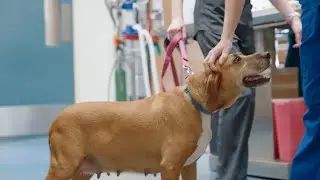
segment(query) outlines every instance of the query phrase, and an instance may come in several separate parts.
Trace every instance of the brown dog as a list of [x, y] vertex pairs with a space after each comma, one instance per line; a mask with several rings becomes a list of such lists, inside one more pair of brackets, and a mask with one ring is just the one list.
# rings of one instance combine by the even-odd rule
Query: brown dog
[[81, 103], [70, 106], [57, 116], [50, 129], [49, 136], [49, 142], [51, 154], [50, 166], [46, 180], [88, 180], [93, 174], [97, 174], [115, 172], [119, 175], [122, 171], [141, 173], [161, 173], [161, 180], [178, 180], [181, 172], [183, 180], [196, 180], [196, 161], [204, 152], [211, 138], [210, 113], [228, 107], [235, 102], [244, 87], [254, 87], [270, 81], [269, 75], [263, 74], [270, 65], [270, 53], [258, 53], [247, 56], [239, 54], [231, 54], [223, 65], [219, 65], [215, 71], [209, 70], [210, 62], [204, 62], [205, 71], [193, 74], [188, 78], [186, 87], [178, 87], [170, 92], [164, 92], [141, 100], [129, 102], [99, 102]]

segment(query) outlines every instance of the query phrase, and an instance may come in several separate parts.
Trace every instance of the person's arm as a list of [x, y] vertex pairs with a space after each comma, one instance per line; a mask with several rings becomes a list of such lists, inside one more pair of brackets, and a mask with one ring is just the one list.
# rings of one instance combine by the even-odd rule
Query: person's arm
[[292, 46], [295, 48], [299, 47], [301, 43], [301, 39], [302, 27], [300, 17], [300, 13], [296, 12], [295, 11], [290, 5], [289, 1], [287, 0], [270, 0], [270, 1], [273, 5], [281, 14], [285, 16], [286, 20], [286, 21], [290, 26], [291, 24], [291, 29], [293, 30], [295, 37], [295, 44]]
[[221, 41], [230, 40], [232, 40], [236, 28], [240, 19], [241, 14], [244, 6], [245, 0], [225, 0], [225, 8], [224, 21], [223, 30], [221, 38]]
[[245, 2], [245, 0], [225, 0], [225, 7], [224, 20], [223, 31], [219, 43], [210, 51], [205, 59], [205, 62], [212, 71], [216, 71], [215, 63], [217, 59], [220, 64], [223, 64], [226, 60], [229, 54], [232, 47], [233, 38], [235, 30], [239, 22], [240, 18]]
[[171, 14], [172, 20], [178, 19], [180, 20], [182, 19], [183, 21], [183, 0], [171, 0]]
[[184, 38], [186, 35], [184, 23], [183, 10], [183, 0], [171, 0], [171, 23], [167, 29], [168, 37], [170, 40], [178, 31], [182, 31]]
[[294, 11], [294, 10], [290, 5], [289, 1], [287, 0], [270, 0], [270, 1], [275, 8], [282, 14], [284, 15], [288, 24], [291, 24], [294, 18], [299, 18], [300, 16], [300, 14]]

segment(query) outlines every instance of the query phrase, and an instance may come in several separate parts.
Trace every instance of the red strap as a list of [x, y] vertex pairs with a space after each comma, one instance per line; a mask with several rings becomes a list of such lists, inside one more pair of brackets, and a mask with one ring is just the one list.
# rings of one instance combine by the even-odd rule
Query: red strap
[[174, 79], [175, 86], [179, 86], [179, 81], [177, 73], [172, 55], [173, 52], [176, 47], [179, 46], [180, 52], [183, 59], [183, 66], [185, 66], [190, 67], [188, 61], [186, 49], [182, 32], [178, 32], [170, 41], [166, 48], [165, 56], [165, 60], [162, 71], [162, 85], [163, 91], [165, 91], [163, 79], [164, 79], [165, 73], [167, 70], [169, 63], [171, 63], [171, 67], [173, 76], [173, 81]]

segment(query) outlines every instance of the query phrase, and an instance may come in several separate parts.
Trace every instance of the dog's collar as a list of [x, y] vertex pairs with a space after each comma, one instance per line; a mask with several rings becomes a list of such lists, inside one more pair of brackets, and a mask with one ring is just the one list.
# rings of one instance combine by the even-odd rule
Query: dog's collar
[[187, 84], [185, 85], [184, 86], [184, 90], [187, 95], [191, 101], [193, 105], [194, 105], [197, 110], [205, 114], [213, 114], [209, 112], [204, 108], [204, 107], [193, 98], [190, 92]]

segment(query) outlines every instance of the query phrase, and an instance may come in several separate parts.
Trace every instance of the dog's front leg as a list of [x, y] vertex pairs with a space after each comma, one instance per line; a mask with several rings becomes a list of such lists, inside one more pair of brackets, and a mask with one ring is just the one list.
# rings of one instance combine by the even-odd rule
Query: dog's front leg
[[195, 162], [187, 166], [183, 167], [181, 172], [182, 180], [196, 180], [197, 178], [197, 173], [196, 160]]
[[179, 136], [176, 141], [172, 139], [165, 144], [164, 149], [162, 156], [163, 157], [161, 163], [162, 170], [161, 173], [161, 180], [179, 180], [180, 173], [183, 167], [186, 160], [194, 151], [197, 145], [197, 143], [195, 140], [194, 142], [186, 140], [188, 136], [183, 136], [180, 138]]
[[169, 167], [163, 168], [162, 172], [161, 173], [161, 180], [179, 180], [180, 171], [181, 167], [179, 166], [171, 166]]

